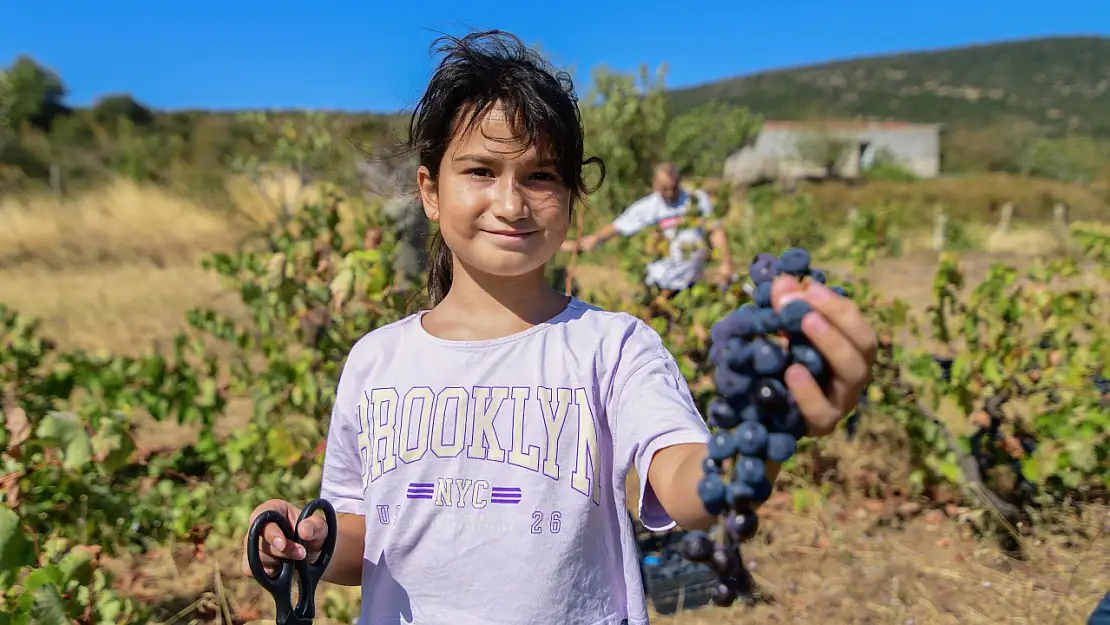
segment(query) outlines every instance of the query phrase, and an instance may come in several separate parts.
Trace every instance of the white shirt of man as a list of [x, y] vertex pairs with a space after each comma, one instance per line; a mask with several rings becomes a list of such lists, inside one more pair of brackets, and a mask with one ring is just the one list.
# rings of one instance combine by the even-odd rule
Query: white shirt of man
[[[700, 279], [709, 256], [709, 250], [705, 241], [705, 230], [700, 227], [680, 227], [688, 214], [695, 209], [705, 219], [713, 218], [713, 207], [708, 194], [699, 189], [690, 193], [681, 188], [677, 201], [673, 204], [668, 203], [659, 193], [653, 193], [635, 202], [613, 221], [613, 226], [622, 235], [627, 236], [637, 233], [650, 226], [657, 226], [669, 243], [669, 255], [647, 264], [646, 284], [667, 290], [680, 290], [688, 287]], [[718, 226], [715, 221], [709, 224], [710, 229]], [[696, 209], [693, 205], [692, 199], [696, 200]]]

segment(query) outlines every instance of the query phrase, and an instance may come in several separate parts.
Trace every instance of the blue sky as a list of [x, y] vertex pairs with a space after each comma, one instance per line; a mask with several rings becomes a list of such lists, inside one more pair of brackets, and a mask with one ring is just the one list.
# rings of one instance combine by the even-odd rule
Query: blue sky
[[417, 100], [433, 65], [427, 49], [437, 30], [459, 35], [467, 26], [505, 29], [540, 47], [561, 67], [574, 67], [582, 91], [590, 69], [601, 64], [625, 71], [668, 62], [668, 86], [686, 86], [761, 70], [878, 53], [946, 47], [1008, 39], [1070, 34], [1110, 34], [1110, 0], [865, 0], [834, 2], [812, 0], [748, 3], [741, 0], [661, 1], [592, 0], [473, 2], [441, 0], [322, 0], [293, 2], [289, 0], [66, 0], [60, 1], [0, 0], [0, 64], [7, 65], [19, 54], [29, 54], [59, 73], [69, 88], [71, 105], [86, 105], [103, 94], [126, 92], [155, 108], [311, 108], [387, 111], [410, 106]]

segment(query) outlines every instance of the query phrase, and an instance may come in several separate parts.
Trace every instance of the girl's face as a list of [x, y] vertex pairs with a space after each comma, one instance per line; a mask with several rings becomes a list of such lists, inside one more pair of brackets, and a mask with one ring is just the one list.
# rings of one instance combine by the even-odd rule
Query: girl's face
[[457, 262], [485, 274], [506, 277], [520, 276], [539, 270], [557, 251], [567, 234], [571, 201], [570, 189], [557, 175], [555, 164], [533, 146], [523, 151], [512, 133], [502, 108], [494, 106], [466, 133], [453, 138], [441, 162], [438, 181], [433, 181], [427, 168], [420, 167], [418, 179], [426, 215], [440, 224], [441, 233]]

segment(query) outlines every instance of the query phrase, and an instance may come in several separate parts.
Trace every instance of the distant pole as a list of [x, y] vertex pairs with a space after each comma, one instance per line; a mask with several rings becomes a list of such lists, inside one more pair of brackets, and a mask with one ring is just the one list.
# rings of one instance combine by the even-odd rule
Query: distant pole
[[938, 252], [943, 251], [946, 245], [947, 232], [948, 228], [948, 217], [944, 212], [942, 207], [938, 205], [935, 209], [934, 218], [934, 228], [932, 244], [934, 251]]

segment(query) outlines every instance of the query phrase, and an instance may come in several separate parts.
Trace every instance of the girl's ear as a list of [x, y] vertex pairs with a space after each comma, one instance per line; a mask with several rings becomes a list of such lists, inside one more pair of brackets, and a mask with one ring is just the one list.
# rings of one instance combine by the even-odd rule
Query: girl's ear
[[438, 221], [439, 216], [438, 195], [438, 188], [429, 171], [426, 166], [420, 166], [417, 173], [417, 181], [425, 213], [428, 219], [434, 222]]

